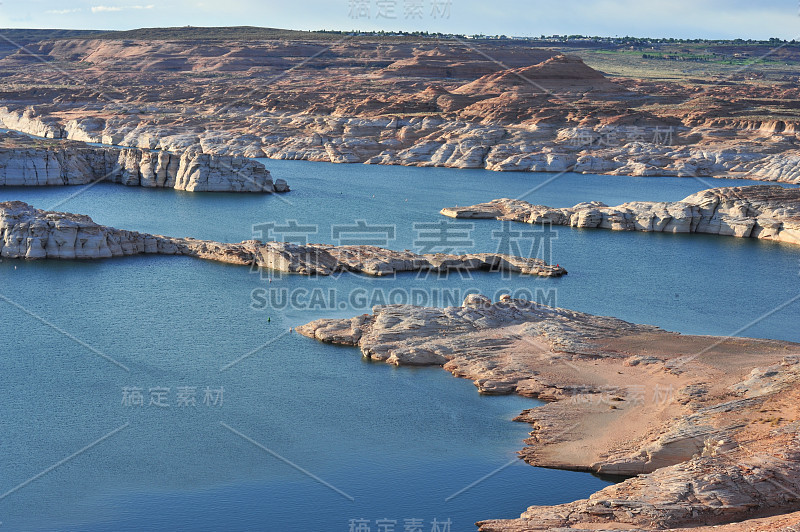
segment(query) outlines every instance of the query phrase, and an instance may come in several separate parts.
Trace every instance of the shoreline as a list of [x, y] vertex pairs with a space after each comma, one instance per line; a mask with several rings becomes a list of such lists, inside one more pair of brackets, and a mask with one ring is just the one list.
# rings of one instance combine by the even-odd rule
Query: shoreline
[[[160, 153], [190, 152], [205, 155], [259, 159], [422, 167], [438, 167], [526, 173], [574, 173], [639, 177], [679, 177], [721, 179], [747, 179], [769, 183], [800, 184], [800, 151], [791, 149], [794, 130], [771, 131], [778, 126], [771, 122], [741, 129], [735, 124], [730, 127], [676, 125], [671, 122], [658, 125], [601, 125], [590, 127], [567, 123], [558, 124], [540, 123], [525, 127], [513, 124], [454, 121], [442, 117], [372, 116], [337, 116], [334, 131], [344, 128], [352, 133], [325, 135], [315, 131], [314, 117], [287, 112], [261, 113], [259, 125], [238, 132], [234, 126], [208, 132], [208, 137], [187, 138], [176, 130], [138, 124], [133, 128], [96, 130], [98, 118], [90, 117], [72, 119], [64, 126], [54, 118], [24, 109], [13, 111], [0, 106], [0, 124], [5, 130], [37, 139], [85, 143], [111, 149], [140, 149]], [[632, 127], [652, 137], [665, 128], [686, 138], [723, 138], [743, 134], [742, 149], [735, 143], [722, 145], [664, 144], [639, 141], [595, 149], [569, 143], [572, 138], [591, 138], [593, 143]], [[288, 121], [295, 127], [279, 139], [271, 139], [269, 143], [253, 142], [259, 127], [266, 130], [279, 129]], [[386, 133], [407, 129], [418, 131], [404, 140], [393, 139], [394, 148], [376, 151], [374, 147], [381, 144]], [[480, 143], [476, 139], [484, 136], [507, 144]], [[434, 131], [440, 131], [441, 140], [429, 140]], [[780, 141], [768, 138], [772, 135], [786, 137]]]
[[[510, 300], [493, 303], [479, 296], [470, 296], [462, 306], [443, 309], [394, 305], [375, 307], [372, 313], [349, 319], [320, 319], [297, 328], [298, 333], [325, 342], [359, 347], [364, 357], [397, 365], [438, 365], [457, 377], [471, 379], [481, 394], [517, 394], [546, 401], [544, 405], [526, 410], [514, 419], [531, 424], [532, 432], [519, 456], [533, 466], [631, 477], [596, 493], [586, 500], [550, 507], [531, 507], [517, 520], [481, 521], [481, 531], [544, 530], [557, 527], [632, 527], [645, 530], [669, 529], [692, 524], [723, 524], [759, 516], [751, 510], [757, 498], [764, 512], [784, 513], [795, 503], [767, 495], [770, 485], [763, 480], [777, 474], [790, 486], [800, 486], [800, 459], [782, 458], [789, 462], [756, 460], [761, 470], [744, 480], [727, 461], [756, 465], [748, 451], [750, 439], [757, 438], [764, 452], [791, 456], [793, 432], [785, 432], [800, 420], [798, 408], [783, 407], [781, 420], [764, 412], [777, 402], [790, 404], [799, 393], [792, 385], [800, 381], [800, 344], [769, 340], [682, 335], [619, 320]], [[721, 507], [715, 501], [722, 496], [731, 501]]]

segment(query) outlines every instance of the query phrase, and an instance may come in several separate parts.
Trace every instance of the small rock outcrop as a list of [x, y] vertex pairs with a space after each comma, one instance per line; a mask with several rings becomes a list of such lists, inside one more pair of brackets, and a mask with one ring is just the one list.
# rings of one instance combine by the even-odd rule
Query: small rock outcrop
[[597, 202], [582, 203], [569, 208], [554, 208], [531, 204], [522, 200], [502, 199], [466, 207], [443, 208], [441, 214], [455, 218], [492, 219], [509, 220], [535, 224], [547, 223], [575, 227], [635, 231], [679, 233], [700, 233], [764, 239], [796, 244], [800, 244], [800, 189], [777, 186], [758, 185], [758, 186], [717, 188], [698, 192], [678, 202], [632, 202], [613, 207]]

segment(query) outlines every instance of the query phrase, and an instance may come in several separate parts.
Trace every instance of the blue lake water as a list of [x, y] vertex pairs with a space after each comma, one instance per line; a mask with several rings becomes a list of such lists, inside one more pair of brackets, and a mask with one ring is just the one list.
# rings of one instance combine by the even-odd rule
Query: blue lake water
[[[28, 262], [5, 260], [0, 264], [0, 380], [0, 523], [7, 530], [349, 530], [350, 519], [366, 519], [376, 531], [378, 520], [421, 519], [427, 532], [434, 519], [452, 522], [451, 530], [472, 530], [477, 519], [516, 517], [530, 504], [555, 504], [585, 497], [608, 483], [590, 475], [533, 468], [513, 460], [530, 428], [509, 420], [536, 402], [518, 397], [481, 397], [472, 384], [437, 368], [409, 369], [362, 361], [357, 350], [321, 344], [287, 331], [319, 317], [352, 316], [388, 299], [438, 305], [460, 301], [467, 292], [528, 294], [559, 306], [651, 324], [687, 333], [730, 334], [800, 293], [800, 249], [789, 245], [713, 236], [650, 234], [557, 228], [547, 257], [570, 270], [561, 280], [479, 273], [464, 277], [369, 279], [351, 275], [327, 278], [264, 275], [246, 268], [178, 257], [151, 256], [89, 262]], [[677, 200], [710, 186], [753, 184], [743, 181], [565, 175], [550, 182], [554, 174], [505, 174], [484, 171], [265, 161], [275, 177], [285, 178], [295, 190], [285, 195], [196, 194], [99, 184], [70, 199], [80, 188], [0, 188], [0, 201], [19, 199], [41, 208], [90, 214], [98, 223], [154, 233], [231, 241], [253, 238], [253, 226], [307, 226], [286, 237], [336, 243], [338, 236], [360, 237], [352, 226], [388, 226], [366, 236], [386, 239], [387, 248], [415, 249], [434, 244], [415, 222], [455, 222], [470, 250], [497, 251], [505, 231], [533, 227], [482, 220], [469, 225], [439, 216], [442, 207], [520, 196], [535, 203], [564, 207], [583, 201]], [[800, 301], [754, 323], [743, 335], [800, 341]], [[150, 403], [152, 388], [164, 388], [165, 409]], [[135, 388], [142, 389], [144, 406], [126, 406]], [[531, 245], [520, 237], [521, 252]]]

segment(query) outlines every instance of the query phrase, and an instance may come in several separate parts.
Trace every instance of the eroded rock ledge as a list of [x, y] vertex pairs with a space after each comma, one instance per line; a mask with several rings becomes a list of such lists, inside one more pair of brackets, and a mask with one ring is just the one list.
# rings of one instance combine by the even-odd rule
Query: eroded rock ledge
[[187, 191], [242, 192], [286, 192], [290, 189], [284, 180], [279, 179], [274, 182], [268, 170], [259, 162], [241, 156], [208, 155], [189, 150], [176, 153], [134, 148], [93, 147], [81, 142], [48, 141], [31, 139], [19, 134], [5, 133], [0, 136], [0, 186], [36, 186], [83, 185], [101, 180], [131, 186], [170, 188]]
[[420, 255], [409, 251], [394, 251], [372, 246], [336, 246], [320, 244], [300, 245], [283, 242], [262, 242], [253, 240], [236, 243], [223, 243], [185, 238], [177, 238], [117, 229], [96, 224], [89, 216], [38, 210], [23, 202], [0, 202], [0, 256], [7, 258], [42, 259], [92, 259], [144, 254], [185, 255], [228, 263], [258, 266], [279, 271], [309, 275], [327, 275], [344, 271], [379, 276], [411, 271], [483, 270], [516, 272], [527, 275], [560, 276], [567, 273], [563, 267], [549, 265], [538, 259], [530, 259], [500, 254], [480, 253], [463, 255], [429, 254]]
[[[233, 33], [223, 41], [156, 39], [149, 35], [130, 34], [120, 38], [48, 40], [30, 43], [0, 58], [0, 74], [10, 83], [0, 108], [0, 122], [8, 128], [41, 136], [172, 151], [195, 149], [206, 153], [334, 162], [477, 168], [500, 171], [568, 171], [625, 175], [745, 177], [758, 180], [800, 183], [800, 95], [795, 78], [746, 83], [744, 73], [667, 81], [645, 80], [653, 64], [632, 57], [624, 77], [609, 78], [570, 52], [578, 52], [598, 67], [597, 54], [567, 46], [561, 50], [545, 49], [537, 42], [481, 40], [475, 49], [458, 41], [424, 39], [402, 42], [356, 36], [333, 46], [312, 36], [242, 41]], [[44, 76], [33, 57], [59, 64], [82, 88], [60, 86], [57, 78]], [[328, 47], [324, 58], [291, 71], [286, 69]], [[742, 46], [739, 52], [757, 54], [758, 47]], [[733, 54], [733, 48], [720, 46], [714, 53]], [[100, 89], [114, 93], [114, 98], [100, 98]]]
[[503, 297], [497, 304], [482, 296], [469, 296], [462, 307], [428, 308], [403, 305], [376, 306], [371, 314], [348, 319], [315, 321], [296, 329], [302, 334], [326, 342], [360, 347], [363, 356], [399, 365], [440, 365], [457, 376], [471, 379], [482, 393], [499, 394], [515, 393], [550, 401], [544, 406], [524, 411], [516, 420], [530, 423], [534, 429], [521, 456], [528, 463], [539, 466], [637, 476], [605, 488], [587, 499], [556, 506], [531, 507], [518, 519], [479, 522], [481, 531], [586, 530], [662, 530], [684, 526], [717, 525], [795, 511], [800, 500], [800, 414], [800, 344], [765, 340], [680, 335], [652, 327]]
[[[715, 125], [716, 121], [690, 127], [674, 126], [675, 121], [625, 126], [600, 124], [589, 126], [553, 121], [522, 125], [490, 120], [458, 120], [438, 117], [371, 117], [317, 115], [306, 112], [259, 111], [236, 122], [207, 128], [203, 133], [189, 133], [184, 125], [144, 123], [130, 117], [105, 120], [90, 115], [62, 124], [54, 120], [41, 120], [29, 109], [8, 110], [0, 106], [0, 123], [11, 129], [40, 136], [171, 151], [194, 150], [215, 154], [278, 159], [429, 167], [472, 168], [509, 172], [558, 172], [642, 176], [662, 176], [735, 177], [774, 182], [800, 183], [800, 154], [794, 134], [796, 124], [751, 123]], [[626, 127], [635, 130], [641, 139], [606, 148], [596, 146], [606, 138], [624, 133]], [[480, 115], [505, 104], [527, 107], [534, 104], [524, 99], [500, 96], [498, 103], [476, 109]], [[651, 141], [664, 131], [672, 127], [683, 140], [681, 144], [664, 145]], [[441, 95], [431, 88], [416, 97], [456, 99], [464, 96], [446, 93]], [[695, 145], [687, 139], [706, 139]], [[771, 130], [776, 127], [784, 128], [779, 135]]]
[[601, 228], [615, 230], [680, 233], [701, 233], [765, 239], [796, 244], [800, 244], [800, 189], [790, 189], [779, 186], [753, 186], [718, 188], [701, 191], [677, 202], [632, 202], [613, 207], [597, 202], [582, 203], [569, 208], [554, 208], [531, 204], [522, 200], [500, 199], [472, 206], [441, 209], [441, 214], [455, 218], [475, 218], [509, 220], [535, 224], [548, 223], [583, 228]]

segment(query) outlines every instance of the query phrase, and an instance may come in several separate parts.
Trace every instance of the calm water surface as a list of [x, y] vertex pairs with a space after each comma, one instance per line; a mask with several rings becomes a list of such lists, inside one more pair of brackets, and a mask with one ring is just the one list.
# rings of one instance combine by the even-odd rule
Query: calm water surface
[[[472, 530], [475, 519], [518, 516], [529, 504], [556, 504], [587, 496], [607, 483], [587, 474], [537, 469], [512, 461], [529, 427], [509, 420], [536, 402], [518, 397], [480, 397], [472, 384], [436, 368], [413, 369], [363, 362], [357, 350], [321, 344], [288, 332], [290, 328], [317, 318], [356, 315], [389, 297], [442, 306], [473, 292], [529, 294], [559, 306], [651, 324], [688, 333], [731, 334], [800, 292], [800, 250], [786, 245], [722, 237], [633, 233], [559, 228], [548, 253], [571, 273], [558, 280], [478, 273], [468, 277], [369, 279], [346, 274], [335, 279], [261, 275], [246, 268], [175, 257], [139, 257], [91, 262], [25, 262], [6, 260], [0, 263], [0, 334], [3, 338], [0, 361], [0, 523], [7, 530], [349, 530], [350, 519], [390, 520], [421, 519], [427, 532], [433, 520], [452, 520], [451, 530]], [[437, 214], [442, 207], [520, 196], [534, 203], [565, 207], [583, 201], [677, 200], [708, 187], [695, 179], [565, 175], [546, 184], [554, 175], [274, 161], [265, 161], [275, 177], [286, 178], [295, 190], [286, 195], [194, 194], [102, 184], [70, 199], [80, 188], [0, 188], [0, 200], [20, 199], [41, 208], [90, 214], [98, 223], [155, 233], [230, 241], [252, 238], [254, 224], [307, 226], [289, 237], [336, 243], [335, 233], [362, 220], [368, 226], [390, 226], [387, 247], [418, 249], [427, 242], [413, 223], [451, 221]], [[800, 303], [793, 303], [746, 329], [744, 335], [800, 341]], [[477, 221], [464, 229], [475, 251], [497, 251], [504, 225], [495, 221]], [[135, 387], [142, 390], [144, 406], [127, 406]], [[750, 183], [707, 179], [714, 186]], [[495, 471], [494, 475], [453, 497], [467, 486]], [[158, 389], [167, 388], [160, 408]], [[46, 474], [15, 489], [44, 470]]]

